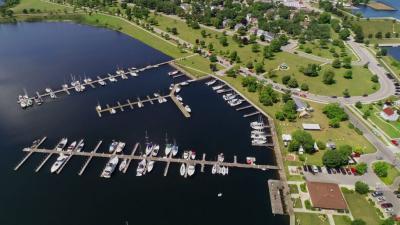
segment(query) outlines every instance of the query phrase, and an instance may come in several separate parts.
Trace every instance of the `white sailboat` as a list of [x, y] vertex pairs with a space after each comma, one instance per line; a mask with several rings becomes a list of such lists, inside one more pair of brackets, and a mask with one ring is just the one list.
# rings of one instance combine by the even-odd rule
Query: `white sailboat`
[[183, 176], [185, 175], [186, 171], [186, 167], [184, 163], [182, 163], [180, 169], [180, 175]]

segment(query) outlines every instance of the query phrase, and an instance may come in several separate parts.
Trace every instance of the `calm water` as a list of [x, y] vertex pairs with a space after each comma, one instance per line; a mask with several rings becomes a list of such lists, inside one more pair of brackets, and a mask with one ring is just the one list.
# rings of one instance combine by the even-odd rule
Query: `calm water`
[[394, 8], [398, 10], [396, 11], [389, 11], [375, 10], [367, 6], [358, 6], [358, 9], [354, 9], [353, 12], [359, 12], [365, 17], [393, 17], [399, 19], [400, 19], [400, 1], [398, 0], [380, 0], [378, 1], [386, 4], [389, 5]]
[[[224, 152], [227, 160], [232, 161], [235, 154], [241, 162], [247, 156], [256, 156], [258, 163], [274, 164], [274, 158], [271, 150], [250, 147], [248, 119], [242, 118], [243, 112], [238, 112], [229, 107], [219, 96], [203, 83], [194, 83], [183, 89], [181, 95], [194, 111], [192, 118], [186, 120], [173, 103], [147, 105], [140, 110], [128, 111], [98, 118], [94, 109], [97, 102], [114, 104], [118, 100], [123, 101], [127, 98], [143, 97], [156, 91], [167, 93], [169, 85], [173, 81], [166, 73], [172, 69], [168, 66], [142, 72], [139, 77], [89, 90], [82, 94], [74, 93], [70, 96], [60, 96], [57, 100], [23, 111], [16, 103], [16, 98], [24, 88], [31, 94], [48, 86], [58, 88], [72, 73], [76, 77], [103, 75], [115, 71], [116, 67], [140, 67], [168, 60], [169, 57], [125, 35], [113, 31], [68, 23], [23, 23], [16, 25], [0, 25], [0, 152], [0, 177], [2, 182], [0, 196], [0, 224], [5, 225], [124, 225], [126, 220], [131, 224], [183, 225], [192, 224], [288, 224], [288, 217], [272, 216], [267, 189], [267, 179], [276, 177], [276, 173], [232, 168], [229, 176], [212, 176], [208, 167], [203, 175], [198, 170], [194, 177], [185, 179], [179, 175], [179, 165], [171, 165], [168, 176], [163, 178], [164, 163], [157, 163], [151, 174], [139, 178], [135, 176], [137, 162], [132, 163], [126, 175], [115, 173], [112, 179], [106, 180], [98, 177], [107, 160], [94, 159], [81, 177], [76, 175], [84, 162], [84, 158], [72, 158], [60, 175], [50, 174], [49, 169], [56, 158], [52, 157], [38, 173], [33, 172], [45, 156], [35, 154], [16, 173], [12, 169], [24, 155], [20, 150], [30, 144], [33, 139], [47, 135], [46, 147], [53, 147], [60, 138], [64, 136], [74, 139], [85, 138], [86, 151], [91, 150], [99, 139], [103, 139], [105, 144], [98, 150], [104, 152], [112, 139], [124, 140], [127, 144], [126, 153], [130, 153], [135, 142], [144, 140], [145, 129], [152, 140], [162, 144], [166, 133], [177, 141], [182, 149], [194, 148], [198, 154], [207, 153], [207, 158], [213, 158], [220, 152]], [[218, 192], [223, 192], [223, 198], [217, 198]]]
[[388, 54], [390, 55], [399, 61], [400, 61], [400, 47], [389, 47], [387, 48], [388, 50]]

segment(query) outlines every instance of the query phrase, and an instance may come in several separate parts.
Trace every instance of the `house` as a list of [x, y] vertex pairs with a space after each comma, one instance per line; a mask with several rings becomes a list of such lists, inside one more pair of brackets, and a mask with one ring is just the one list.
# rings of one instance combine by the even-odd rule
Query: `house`
[[292, 136], [289, 134], [282, 134], [282, 139], [285, 147], [287, 147], [288, 144], [291, 140], [292, 142]]
[[187, 3], [183, 3], [179, 6], [184, 10], [185, 13], [189, 13], [191, 9], [191, 5]]
[[238, 31], [240, 28], [245, 27], [242, 23], [239, 23], [235, 25], [234, 28], [235, 31]]
[[380, 116], [384, 119], [388, 121], [397, 121], [399, 119], [399, 115], [398, 115], [397, 111], [394, 110], [390, 107], [386, 105], [382, 108], [384, 109], [380, 112]]
[[312, 206], [315, 208], [333, 210], [347, 210], [347, 204], [342, 194], [338, 184], [333, 183], [311, 182], [307, 181], [307, 186], [311, 198]]
[[300, 99], [298, 98], [293, 98], [294, 102], [296, 106], [296, 111], [298, 112], [302, 112], [307, 110], [308, 106], [307, 104]]
[[274, 35], [266, 31], [259, 29], [258, 29], [256, 33], [256, 36], [259, 37], [264, 36], [264, 39], [269, 42], [270, 42], [274, 39]]
[[312, 130], [316, 131], [317, 130], [321, 130], [320, 126], [318, 125], [320, 124], [313, 124], [303, 123], [302, 125], [304, 130]]

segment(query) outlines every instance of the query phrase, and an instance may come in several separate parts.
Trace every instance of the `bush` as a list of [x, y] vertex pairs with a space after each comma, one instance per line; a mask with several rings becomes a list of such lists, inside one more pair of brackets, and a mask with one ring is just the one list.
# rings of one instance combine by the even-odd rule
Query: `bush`
[[332, 103], [327, 105], [323, 108], [323, 112], [329, 119], [333, 119], [336, 118], [340, 120], [338, 121], [344, 121], [348, 119], [348, 115], [345, 113], [344, 109], [339, 106], [340, 105], [336, 103]]
[[359, 193], [360, 194], [367, 194], [369, 191], [369, 187], [366, 183], [359, 181], [358, 180], [355, 184], [355, 191]]
[[320, 150], [325, 150], [326, 148], [326, 144], [325, 143], [321, 141], [317, 141], [317, 145]]
[[306, 158], [305, 155], [299, 155], [299, 160], [303, 162], [307, 159]]
[[307, 192], [307, 188], [306, 183], [302, 183], [301, 185], [300, 183], [300, 190], [305, 193]]
[[375, 172], [377, 176], [382, 177], [387, 177], [388, 173], [388, 169], [389, 169], [388, 163], [381, 161], [380, 162], [376, 162], [373, 166], [374, 172]]
[[377, 75], [373, 75], [371, 78], [371, 81], [375, 83], [378, 83], [379, 81], [379, 77]]
[[352, 221], [351, 224], [352, 225], [366, 225], [366, 222], [361, 219], [356, 219]]
[[282, 83], [285, 85], [287, 85], [289, 81], [291, 78], [291, 76], [290, 75], [286, 75], [282, 77]]
[[283, 112], [280, 111], [275, 114], [275, 118], [281, 121], [284, 121], [285, 120], [285, 116]]
[[347, 70], [344, 75], [344, 78], [347, 79], [352, 79], [352, 70]]
[[300, 85], [302, 86], [300, 87], [302, 91], [308, 91], [309, 89], [309, 88], [308, 84], [304, 83]]
[[357, 173], [358, 174], [362, 175], [367, 172], [367, 168], [368, 168], [367, 164], [363, 162], [362, 162], [358, 164], [357, 164], [355, 168]]
[[343, 166], [348, 164], [348, 158], [351, 153], [351, 146], [345, 145], [341, 146], [340, 146], [338, 150], [334, 150], [328, 151], [325, 152], [322, 158], [323, 162], [324, 165], [328, 167], [333, 168]]
[[361, 109], [362, 107], [362, 103], [359, 101], [358, 100], [355, 104], [356, 108]]

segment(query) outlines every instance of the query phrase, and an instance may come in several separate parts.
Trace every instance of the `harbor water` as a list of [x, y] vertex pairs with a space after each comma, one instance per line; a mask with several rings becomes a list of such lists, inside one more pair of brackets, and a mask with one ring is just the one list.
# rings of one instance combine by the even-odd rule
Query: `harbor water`
[[374, 17], [392, 17], [398, 19], [400, 19], [400, 11], [399, 13], [400, 7], [400, 1], [396, 0], [380, 0], [377, 2], [381, 2], [397, 10], [392, 11], [378, 10], [376, 10], [368, 6], [362, 6], [364, 5], [357, 6], [357, 8], [352, 10], [355, 13], [360, 13], [365, 17], [373, 18]]
[[85, 151], [91, 151], [99, 140], [104, 140], [98, 152], [107, 152], [109, 143], [114, 139], [126, 142], [125, 154], [130, 154], [135, 143], [140, 141], [142, 152], [146, 130], [150, 139], [164, 147], [166, 132], [170, 141], [175, 140], [182, 150], [194, 149], [199, 159], [206, 152], [206, 158], [215, 160], [218, 153], [224, 152], [226, 161], [232, 162], [235, 154], [243, 164], [247, 156], [255, 156], [258, 164], [276, 164], [272, 149], [251, 146], [249, 122], [258, 118], [242, 118], [244, 114], [255, 110], [236, 111], [225, 103], [222, 97], [201, 81], [183, 87], [180, 95], [192, 110], [192, 117], [187, 120], [169, 98], [165, 104], [145, 104], [144, 108], [118, 112], [113, 115], [105, 114], [100, 119], [95, 110], [97, 103], [115, 105], [117, 101], [125, 102], [127, 98], [134, 100], [138, 97], [143, 99], [155, 92], [167, 94], [171, 83], [187, 79], [183, 77], [174, 80], [166, 74], [174, 69], [167, 65], [141, 72], [135, 77], [113, 83], [107, 82], [107, 86], [101, 87], [97, 84], [95, 90], [88, 86], [86, 92], [59, 95], [55, 100], [47, 99], [44, 104], [23, 110], [17, 103], [17, 97], [25, 91], [32, 97], [37, 90], [43, 93], [46, 86], [57, 90], [64, 83], [70, 83], [72, 75], [75, 79], [103, 77], [119, 68], [141, 67], [166, 61], [171, 58], [130, 37], [115, 31], [70, 23], [42, 22], [0, 25], [0, 152], [0, 176], [2, 185], [0, 195], [0, 225], [121, 225], [130, 224], [163, 225], [194, 225], [215, 224], [228, 225], [289, 224], [289, 217], [272, 215], [268, 192], [267, 180], [277, 178], [277, 172], [230, 168], [228, 176], [212, 175], [210, 166], [202, 174], [197, 166], [195, 176], [186, 179], [179, 175], [179, 165], [171, 163], [167, 177], [162, 176], [166, 164], [159, 162], [151, 173], [141, 177], [135, 177], [138, 162], [132, 162], [126, 174], [115, 172], [111, 179], [99, 178], [100, 174], [106, 163], [107, 159], [93, 159], [82, 176], [77, 174], [86, 159], [81, 157], [73, 157], [59, 175], [49, 173], [56, 156], [52, 157], [38, 173], [34, 172], [45, 156], [35, 152], [17, 172], [12, 169], [24, 156], [22, 149], [30, 145], [33, 140], [45, 136], [49, 137], [42, 146], [51, 149], [63, 137], [68, 137], [70, 141], [85, 138]]
[[394, 58], [398, 61], [400, 62], [400, 47], [387, 47], [388, 51], [388, 55], [392, 56]]

